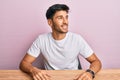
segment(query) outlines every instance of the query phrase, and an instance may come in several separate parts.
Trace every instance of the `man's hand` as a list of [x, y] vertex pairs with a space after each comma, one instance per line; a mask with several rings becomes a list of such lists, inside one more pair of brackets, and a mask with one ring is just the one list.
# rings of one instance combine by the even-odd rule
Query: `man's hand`
[[94, 80], [92, 78], [92, 74], [88, 72], [84, 72], [81, 74], [76, 76], [73, 80]]
[[51, 80], [51, 79], [50, 75], [45, 72], [45, 71], [38, 69], [34, 67], [35, 68], [31, 70], [31, 74], [34, 80]]
[[78, 75], [73, 79], [76, 80], [93, 80], [94, 76], [94, 74], [95, 74], [100, 70], [102, 65], [101, 62], [94, 53], [92, 55], [86, 58], [86, 59], [90, 64], [90, 68], [88, 68], [94, 72], [88, 71], [81, 73], [83, 74]]

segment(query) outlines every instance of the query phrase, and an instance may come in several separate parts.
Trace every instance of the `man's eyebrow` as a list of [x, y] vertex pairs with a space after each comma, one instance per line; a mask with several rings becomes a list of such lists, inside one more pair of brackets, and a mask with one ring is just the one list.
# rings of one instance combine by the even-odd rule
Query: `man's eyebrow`
[[57, 15], [59, 16], [55, 16], [58, 17], [62, 17], [62, 15]]
[[[60, 15], [56, 16], [56, 18], [61, 17], [63, 17], [63, 15]], [[68, 17], [68, 15], [65, 16]]]

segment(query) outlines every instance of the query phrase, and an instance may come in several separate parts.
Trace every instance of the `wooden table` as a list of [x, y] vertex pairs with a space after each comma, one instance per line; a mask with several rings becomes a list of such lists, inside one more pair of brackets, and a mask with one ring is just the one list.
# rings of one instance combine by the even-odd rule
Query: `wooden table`
[[[83, 72], [83, 70], [48, 70], [47, 72], [52, 76], [52, 80], [73, 80], [73, 78], [76, 77], [74, 76]], [[21, 72], [23, 71], [17, 70], [0, 70], [0, 80], [33, 80], [28, 74]], [[103, 70], [102, 70], [98, 73], [97, 73], [95, 78], [93, 79], [96, 80], [120, 80], [120, 69], [105, 69]]]

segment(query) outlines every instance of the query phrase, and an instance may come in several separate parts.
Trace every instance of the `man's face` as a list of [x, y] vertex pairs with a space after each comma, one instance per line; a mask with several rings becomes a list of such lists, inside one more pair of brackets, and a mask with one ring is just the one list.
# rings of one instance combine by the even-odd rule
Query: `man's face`
[[66, 11], [60, 10], [62, 11], [57, 11], [53, 17], [51, 21], [52, 21], [52, 26], [51, 26], [53, 31], [59, 33], [67, 33], [68, 31], [68, 13]]

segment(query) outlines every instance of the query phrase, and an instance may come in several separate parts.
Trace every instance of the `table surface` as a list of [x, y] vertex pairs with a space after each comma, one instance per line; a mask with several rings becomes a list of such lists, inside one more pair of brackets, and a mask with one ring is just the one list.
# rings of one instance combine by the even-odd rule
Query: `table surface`
[[[73, 80], [74, 77], [78, 74], [82, 73], [84, 71], [82, 70], [47, 70], [47, 71], [51, 76], [52, 80]], [[0, 70], [0, 80], [33, 80], [29, 75], [19, 70]], [[106, 69], [102, 70], [96, 74], [96, 75], [94, 79], [95, 80], [120, 80], [120, 69]]]

